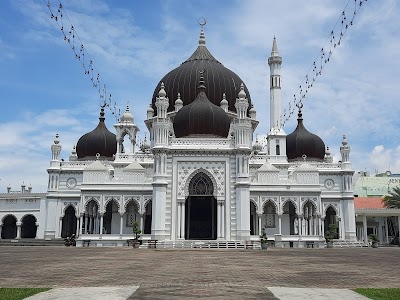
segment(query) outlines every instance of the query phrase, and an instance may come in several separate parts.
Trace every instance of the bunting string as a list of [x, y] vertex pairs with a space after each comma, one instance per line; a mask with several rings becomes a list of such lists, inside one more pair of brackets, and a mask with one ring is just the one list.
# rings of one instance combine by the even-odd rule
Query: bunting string
[[322, 74], [324, 67], [330, 62], [332, 54], [341, 44], [344, 37], [348, 30], [354, 23], [355, 18], [367, 0], [354, 0], [354, 6], [349, 3], [353, 0], [349, 0], [338, 19], [328, 38], [316, 57], [296, 92], [294, 94], [292, 99], [284, 110], [280, 117], [280, 123], [283, 128], [286, 123], [295, 112], [297, 106], [301, 105], [310, 90], [314, 85], [316, 81]]
[[107, 107], [118, 122], [120, 117], [121, 112], [117, 105], [117, 103], [112, 96], [94, 63], [84, 46], [76, 30], [68, 16], [61, 2], [57, 0], [44, 0], [44, 1], [50, 12], [50, 18], [54, 20], [57, 24], [62, 33], [64, 41], [68, 43], [74, 53], [75, 57], [80, 63], [85, 73], [92, 83], [93, 88], [95, 88], [99, 95], [101, 107]]

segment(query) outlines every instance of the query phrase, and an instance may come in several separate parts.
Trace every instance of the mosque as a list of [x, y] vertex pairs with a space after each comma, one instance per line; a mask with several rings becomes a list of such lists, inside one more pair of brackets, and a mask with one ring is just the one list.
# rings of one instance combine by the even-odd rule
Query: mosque
[[221, 244], [229, 242], [243, 243], [258, 240], [264, 231], [269, 241], [277, 247], [305, 247], [311, 244], [316, 247], [324, 247], [324, 232], [330, 224], [338, 225], [337, 238], [344, 241], [356, 241], [356, 226], [352, 178], [354, 173], [350, 160], [350, 147], [344, 135], [340, 146], [341, 160], [336, 164], [321, 138], [306, 129], [307, 119], [314, 116], [303, 116], [299, 104], [297, 128], [287, 135], [281, 125], [281, 69], [282, 59], [279, 54], [276, 37], [273, 39], [271, 55], [268, 60], [270, 71], [270, 130], [267, 136], [267, 144], [264, 148], [254, 135], [258, 122], [257, 113], [246, 85], [237, 74], [225, 67], [208, 51], [202, 25], [197, 49], [182, 64], [165, 75], [156, 86], [147, 114], [145, 124], [149, 132], [149, 141], [137, 142], [138, 127], [128, 106], [116, 125], [107, 125], [102, 107], [98, 127], [80, 137], [68, 160], [59, 158], [62, 147], [58, 134], [51, 147], [52, 154], [48, 171], [48, 189], [46, 193], [33, 193], [31, 187], [22, 186], [22, 192], [2, 194], [0, 203], [1, 237], [5, 239], [35, 238], [44, 239], [57, 239], [76, 234], [78, 247], [90, 240], [90, 246], [123, 246], [133, 237], [132, 228], [137, 221], [142, 232], [141, 239], [172, 245], [184, 245], [186, 241], [206, 241]]

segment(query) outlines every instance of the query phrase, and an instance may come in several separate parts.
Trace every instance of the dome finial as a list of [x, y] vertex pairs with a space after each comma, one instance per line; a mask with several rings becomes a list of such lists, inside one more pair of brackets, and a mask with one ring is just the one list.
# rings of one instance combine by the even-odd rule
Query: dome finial
[[206, 44], [204, 32], [204, 25], [206, 25], [206, 19], [203, 17], [202, 17], [198, 19], [198, 22], [201, 27], [199, 42], [199, 45], [204, 45]]
[[104, 124], [105, 116], [104, 118], [105, 115], [104, 110], [104, 106], [101, 106], [100, 117], [99, 118], [100, 122], [103, 122]]
[[202, 71], [199, 71], [200, 75], [199, 85], [198, 87], [199, 91], [205, 91], [206, 87], [205, 86], [204, 76], [205, 70], [204, 67]]
[[301, 102], [295, 105], [297, 106], [299, 110], [298, 111], [298, 121], [303, 120], [302, 115], [302, 111], [303, 105]]

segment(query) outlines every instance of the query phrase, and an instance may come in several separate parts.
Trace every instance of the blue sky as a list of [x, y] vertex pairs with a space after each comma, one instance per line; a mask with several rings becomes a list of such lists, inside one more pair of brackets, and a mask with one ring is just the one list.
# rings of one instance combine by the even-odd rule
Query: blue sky
[[[279, 51], [283, 58], [282, 73], [282, 110], [289, 103], [335, 24], [348, 0], [271, 1], [143, 1], [70, 0], [62, 3], [78, 34], [121, 110], [129, 102], [136, 122], [141, 129], [140, 138], [148, 131], [143, 122], [149, 102], [160, 78], [184, 61], [196, 49], [200, 29], [197, 20], [201, 17], [207, 17], [205, 31], [208, 48], [217, 59], [240, 76], [248, 87], [260, 122], [256, 132], [263, 137], [269, 130], [269, 69], [267, 61], [271, 51], [273, 35], [277, 37]], [[82, 135], [97, 126], [99, 110], [99, 97], [62, 35], [54, 20], [50, 19], [48, 9], [43, 0], [2, 0], [0, 4], [0, 102], [0, 192], [5, 191], [8, 184], [17, 190], [22, 182], [32, 184], [34, 191], [46, 191], [47, 169], [51, 156], [50, 147], [57, 132], [63, 148], [61, 157], [67, 160], [73, 146]], [[343, 133], [347, 135], [351, 150], [351, 159], [356, 170], [400, 172], [399, 111], [397, 104], [399, 95], [400, 43], [400, 8], [396, 0], [370, 1], [364, 5], [352, 26], [304, 101], [304, 123], [308, 130], [319, 135], [330, 148], [336, 160], [340, 160], [339, 149]], [[285, 127], [287, 134], [295, 130], [296, 118], [292, 117]], [[108, 111], [105, 118], [109, 130], [116, 121]]]

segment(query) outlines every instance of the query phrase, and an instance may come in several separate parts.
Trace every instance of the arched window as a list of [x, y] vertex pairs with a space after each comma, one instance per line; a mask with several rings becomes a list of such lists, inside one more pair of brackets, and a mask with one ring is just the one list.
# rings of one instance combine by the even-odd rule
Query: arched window
[[213, 195], [213, 185], [211, 180], [208, 176], [201, 172], [201, 173], [196, 174], [191, 181], [189, 187], [189, 194], [192, 195]]

